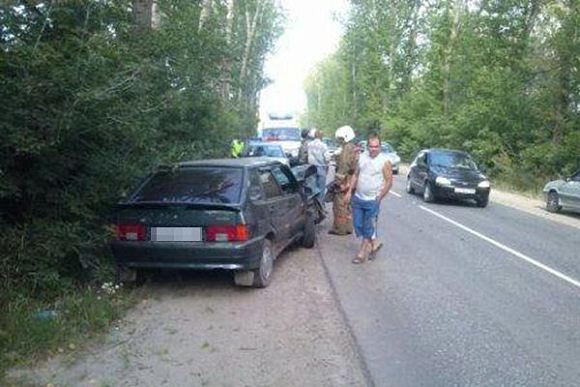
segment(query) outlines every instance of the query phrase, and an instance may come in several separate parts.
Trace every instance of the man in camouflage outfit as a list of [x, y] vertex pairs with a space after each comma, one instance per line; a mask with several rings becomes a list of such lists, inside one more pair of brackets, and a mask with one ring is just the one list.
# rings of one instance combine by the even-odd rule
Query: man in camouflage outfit
[[353, 233], [352, 214], [350, 206], [350, 201], [345, 200], [345, 195], [349, 190], [349, 182], [357, 167], [358, 157], [359, 153], [357, 147], [351, 142], [355, 136], [353, 129], [349, 126], [344, 126], [336, 130], [335, 136], [342, 148], [340, 153], [337, 158], [334, 182], [335, 195], [333, 201], [333, 226], [329, 233], [335, 235], [345, 235]]

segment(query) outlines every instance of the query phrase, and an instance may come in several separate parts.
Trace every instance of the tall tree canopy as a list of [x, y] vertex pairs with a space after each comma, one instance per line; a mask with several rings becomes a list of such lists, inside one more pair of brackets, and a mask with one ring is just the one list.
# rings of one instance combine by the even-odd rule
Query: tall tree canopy
[[339, 50], [317, 66], [305, 82], [308, 105], [306, 115], [309, 125], [334, 129], [340, 125], [351, 124], [361, 132], [378, 130], [408, 157], [423, 147], [451, 147], [470, 151], [497, 176], [527, 188], [536, 187], [552, 175], [570, 172], [580, 166], [580, 86], [580, 3], [573, 0], [438, 0], [432, 1], [352, 0]]
[[36, 1], [35, 0], [2, 1], [0, 12], [0, 100], [0, 233], [0, 295], [10, 297], [24, 289], [34, 294], [54, 295], [88, 273], [99, 276], [108, 259], [106, 244], [108, 238], [107, 215], [111, 206], [140, 178], [158, 164], [224, 154], [231, 138], [250, 135], [257, 125], [257, 95], [266, 83], [262, 70], [265, 57], [281, 32], [282, 14], [274, 0], [103, 0]]

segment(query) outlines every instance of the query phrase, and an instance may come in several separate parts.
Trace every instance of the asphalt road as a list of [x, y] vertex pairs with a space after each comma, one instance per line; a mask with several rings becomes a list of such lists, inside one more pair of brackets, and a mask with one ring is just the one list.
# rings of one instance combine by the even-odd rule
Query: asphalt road
[[364, 361], [369, 385], [386, 386], [580, 386], [580, 230], [492, 202], [484, 209], [461, 203], [425, 204], [419, 196], [409, 195], [404, 190], [404, 176], [398, 175], [387, 201], [383, 203], [379, 223], [379, 238], [385, 243], [376, 260], [362, 265], [353, 265], [350, 261], [355, 255], [358, 243], [352, 236], [340, 237], [327, 235], [328, 222], [323, 223], [318, 244], [327, 273]]

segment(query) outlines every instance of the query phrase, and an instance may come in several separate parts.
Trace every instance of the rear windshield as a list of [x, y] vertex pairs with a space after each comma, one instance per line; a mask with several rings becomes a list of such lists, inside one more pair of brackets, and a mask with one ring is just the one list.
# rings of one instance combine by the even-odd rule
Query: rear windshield
[[263, 129], [262, 136], [264, 141], [277, 141], [292, 140], [301, 141], [301, 134], [299, 128], [289, 127], [282, 127], [280, 128], [267, 128]]
[[239, 203], [241, 192], [243, 170], [239, 168], [216, 168], [200, 167], [198, 168], [182, 168], [172, 171], [159, 171], [142, 187], [132, 199], [133, 202], [201, 203], [209, 204], [222, 203]]
[[259, 157], [263, 156], [270, 157], [285, 157], [285, 154], [280, 146], [262, 145], [250, 145], [245, 152], [245, 156], [250, 157]]

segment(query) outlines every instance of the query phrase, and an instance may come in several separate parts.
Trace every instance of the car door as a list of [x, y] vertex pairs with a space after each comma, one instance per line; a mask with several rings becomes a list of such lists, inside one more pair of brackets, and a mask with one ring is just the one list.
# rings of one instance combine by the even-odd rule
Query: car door
[[292, 171], [285, 165], [280, 165], [273, 168], [272, 171], [274, 176], [281, 188], [284, 199], [284, 210], [287, 224], [289, 225], [288, 230], [288, 238], [291, 239], [302, 230], [304, 223], [304, 218], [306, 214], [306, 206], [300, 194], [298, 183]]
[[578, 171], [569, 178], [565, 184], [561, 187], [560, 192], [561, 200], [563, 205], [576, 208], [580, 208], [580, 171]]
[[421, 152], [416, 159], [416, 163], [414, 173], [413, 185], [420, 190], [423, 190], [424, 185], [428, 175], [428, 152]]
[[263, 188], [264, 198], [262, 203], [259, 203], [266, 208], [266, 215], [275, 234], [275, 240], [276, 250], [281, 249], [284, 245], [288, 237], [290, 225], [288, 224], [287, 215], [285, 209], [287, 206], [287, 200], [283, 194], [280, 186], [272, 173], [272, 167], [265, 167], [260, 169], [260, 180]]
[[410, 182], [412, 187], [416, 187], [416, 183], [417, 165], [418, 160], [422, 155], [423, 152], [419, 152], [421, 153], [417, 154], [412, 162], [409, 167], [408, 178]]

